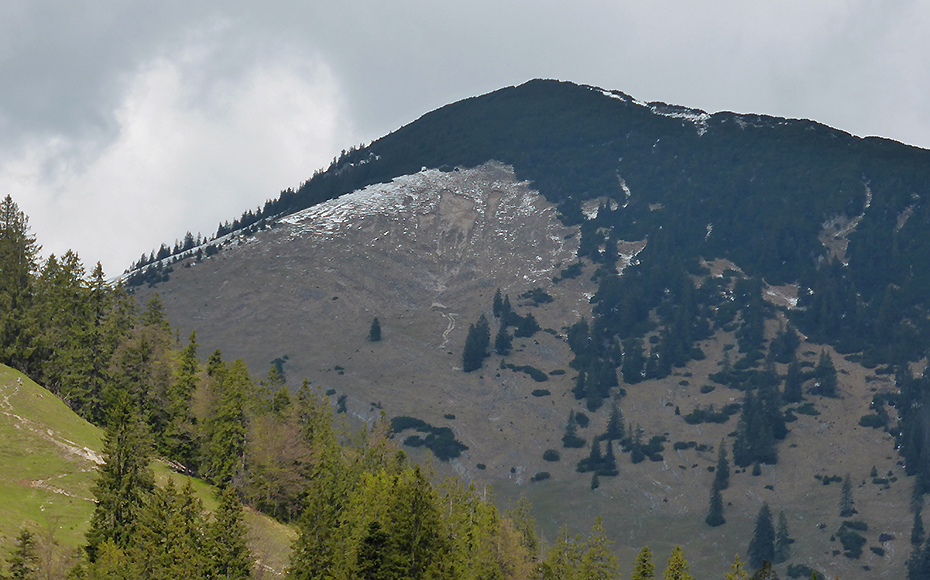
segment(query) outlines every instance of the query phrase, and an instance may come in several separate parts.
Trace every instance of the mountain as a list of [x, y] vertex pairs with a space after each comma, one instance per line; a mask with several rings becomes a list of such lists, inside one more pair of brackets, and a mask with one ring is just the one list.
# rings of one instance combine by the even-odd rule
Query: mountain
[[[902, 575], [910, 547], [911, 495], [928, 491], [930, 464], [921, 434], [930, 421], [922, 403], [928, 390], [923, 374], [930, 337], [928, 293], [930, 152], [877, 138], [862, 139], [811, 121], [701, 111], [659, 103], [642, 103], [623, 93], [552, 81], [534, 81], [443, 107], [367, 146], [347, 151], [327, 170], [232, 224], [222, 224], [217, 238], [129, 274], [141, 300], [158, 291], [181, 334], [195, 329], [204, 353], [219, 347], [226, 358], [242, 357], [256, 373], [275, 365], [295, 386], [305, 377], [329, 390], [333, 402], [357, 418], [410, 417], [429, 424], [397, 422], [398, 437], [421, 460], [423, 438], [399, 427], [417, 424], [436, 437], [447, 426], [460, 445], [446, 466], [468, 479], [493, 485], [502, 501], [526, 492], [548, 539], [562, 523], [581, 531], [600, 514], [623, 562], [631, 562], [642, 544], [661, 554], [682, 543], [694, 570], [722, 571], [735, 552], [745, 553], [762, 502], [785, 515], [794, 544], [780, 574], [800, 565], [849, 578]], [[513, 340], [512, 353], [488, 356], [476, 372], [462, 371], [469, 329], [489, 320], [491, 344], [498, 329], [494, 293], [499, 287], [517, 316], [507, 321], [510, 336], [531, 313], [541, 330]], [[618, 474], [599, 468], [597, 489], [583, 459], [595, 460], [594, 438], [605, 433], [614, 403], [622, 410], [628, 433], [613, 442]], [[721, 440], [736, 464], [724, 495], [726, 524], [713, 528], [704, 523]], [[840, 518], [841, 486], [849, 473], [857, 515]], [[562, 446], [568, 422], [576, 425], [583, 448]], [[379, 319], [382, 341], [367, 340], [373, 319]]]

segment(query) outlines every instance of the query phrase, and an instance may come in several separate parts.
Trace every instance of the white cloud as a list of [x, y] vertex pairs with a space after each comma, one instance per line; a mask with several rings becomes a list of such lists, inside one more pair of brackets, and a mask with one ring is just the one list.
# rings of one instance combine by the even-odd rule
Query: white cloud
[[330, 160], [334, 152], [352, 141], [338, 86], [326, 66], [315, 59], [285, 55], [253, 65], [234, 78], [214, 79], [200, 73], [209, 52], [189, 47], [172, 58], [158, 57], [127, 79], [124, 98], [112, 115], [119, 129], [116, 138], [103, 146], [58, 135], [30, 142], [20, 153], [0, 164], [0, 192], [10, 194], [30, 217], [30, 223], [46, 255], [74, 248], [88, 265], [100, 260], [109, 276], [119, 273], [142, 253], [184, 236], [185, 231], [213, 234], [219, 221], [237, 217], [241, 211], [261, 205], [287, 187], [295, 187]]

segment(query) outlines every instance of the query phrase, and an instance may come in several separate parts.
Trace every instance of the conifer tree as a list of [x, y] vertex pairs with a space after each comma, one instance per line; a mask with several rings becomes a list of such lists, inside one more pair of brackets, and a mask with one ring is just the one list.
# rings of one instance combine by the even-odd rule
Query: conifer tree
[[773, 563], [778, 564], [785, 562], [790, 558], [790, 545], [793, 541], [790, 537], [788, 528], [787, 519], [783, 509], [779, 514], [775, 543], [775, 553]]
[[376, 316], [372, 321], [368, 337], [370, 342], [377, 342], [381, 340], [381, 329], [380, 322]]
[[502, 312], [503, 308], [503, 304], [501, 292], [499, 286], [496, 290], [493, 300], [492, 310], [493, 312], [493, 316], [500, 319]]
[[837, 372], [835, 368], [831, 357], [827, 354], [825, 350], [822, 350], [818, 364], [814, 372], [819, 382], [818, 393], [824, 396], [831, 397], [836, 396], [837, 384]]
[[770, 509], [767, 503], [764, 503], [758, 514], [752, 538], [749, 545], [748, 552], [750, 566], [754, 569], [760, 569], [765, 561], [773, 562], [775, 549], [774, 545], [775, 539], [775, 533]]
[[564, 434], [562, 438], [563, 447], [570, 448], [579, 448], [585, 446], [585, 440], [577, 436], [577, 423], [574, 411], [570, 410]]
[[211, 577], [235, 580], [245, 580], [251, 577], [253, 558], [248, 546], [248, 530], [244, 523], [242, 507], [232, 487], [228, 486], [221, 496], [219, 505], [214, 513], [214, 521], [207, 525], [207, 539], [210, 552]]
[[721, 491], [727, 489], [729, 486], [729, 478], [730, 472], [726, 449], [726, 443], [725, 439], [721, 439], [718, 449], [718, 459], [715, 471], [714, 485]]
[[611, 408], [611, 412], [603, 439], [610, 441], [623, 439], [624, 433], [624, 422], [622, 412], [618, 404], [614, 402]]
[[490, 335], [488, 322], [484, 315], [481, 315], [477, 323], [473, 325], [470, 325], [463, 352], [463, 372], [471, 372], [480, 368], [485, 357], [488, 356], [488, 348], [490, 340]]
[[652, 553], [648, 546], [644, 546], [640, 551], [637, 556], [632, 575], [631, 580], [654, 580], [655, 576], [655, 566], [652, 560]]
[[98, 546], [108, 540], [112, 540], [115, 546], [124, 549], [129, 545], [136, 521], [145, 506], [149, 495], [154, 487], [154, 476], [149, 468], [150, 456], [150, 444], [144, 426], [134, 412], [127, 398], [123, 396], [112, 413], [104, 434], [103, 453], [106, 462], [99, 468], [97, 479], [92, 489], [97, 504], [86, 536], [88, 543], [86, 549], [91, 563], [95, 560]]
[[684, 557], [683, 551], [680, 545], [676, 545], [669, 556], [666, 569], [663, 574], [663, 580], [694, 580], [689, 571], [689, 565], [687, 561]]
[[789, 364], [785, 378], [784, 395], [785, 401], [789, 403], [800, 402], [803, 398], [802, 388], [803, 382], [803, 377], [799, 361], [795, 355]]
[[512, 346], [512, 339], [507, 330], [505, 323], [501, 321], [498, 332], [495, 338], [494, 347], [495, 351], [498, 355], [505, 356], [510, 353]]
[[579, 537], [571, 537], [564, 525], [560, 530], [555, 544], [551, 546], [541, 567], [543, 580], [556, 580], [573, 579], [581, 558]]
[[841, 491], [840, 502], [839, 501], [840, 510], [840, 517], [850, 517], [858, 512], [854, 508], [854, 503], [852, 493], [852, 487], [850, 474], [846, 474]]
[[740, 559], [739, 555], [737, 554], [732, 564], [731, 562], [731, 571], [724, 574], [724, 580], [750, 580], [750, 576], [748, 572], [744, 567], [744, 563]]
[[921, 510], [919, 506], [915, 509], [913, 523], [910, 541], [913, 546], [919, 546], [924, 542], [925, 532], [922, 520]]
[[15, 547], [7, 559], [9, 566], [9, 576], [3, 577], [12, 580], [27, 580], [37, 578], [37, 567], [38, 559], [35, 549], [35, 537], [28, 529], [22, 528], [16, 539]]
[[584, 543], [580, 566], [577, 572], [580, 579], [591, 579], [604, 580], [619, 579], [619, 575], [617, 558], [610, 549], [610, 543], [607, 539], [600, 517], [598, 517], [588, 538]]
[[0, 286], [0, 362], [33, 375], [37, 369], [33, 367], [34, 339], [38, 332], [37, 324], [32, 311], [34, 292], [33, 276], [37, 269], [36, 259], [40, 248], [29, 231], [28, 219], [8, 193], [0, 204]]
[[245, 364], [241, 359], [237, 359], [229, 367], [218, 373], [216, 387], [219, 391], [216, 407], [208, 422], [207, 456], [205, 460], [205, 474], [215, 485], [224, 488], [241, 472], [246, 449], [247, 420], [246, 409], [247, 397], [254, 387]]
[[710, 497], [709, 512], [705, 519], [705, 522], [712, 527], [715, 527], [724, 524], [726, 520], [723, 515], [723, 501], [720, 489], [715, 481], [712, 485]]

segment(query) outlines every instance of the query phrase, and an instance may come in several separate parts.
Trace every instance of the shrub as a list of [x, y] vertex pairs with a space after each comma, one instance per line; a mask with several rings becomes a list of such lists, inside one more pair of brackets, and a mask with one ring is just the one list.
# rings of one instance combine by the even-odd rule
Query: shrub
[[560, 454], [557, 450], [549, 449], [544, 452], [543, 457], [545, 461], [553, 462], [560, 461]]
[[586, 428], [590, 425], [590, 420], [588, 416], [583, 413], [579, 412], [575, 414], [575, 418], [576, 422], [580, 428]]
[[865, 538], [845, 525], [842, 525], [839, 529], [836, 534], [845, 551], [844, 556], [851, 559], [857, 559], [861, 556], [863, 547], [866, 542]]
[[583, 438], [573, 435], [567, 434], [562, 437], [563, 447], [568, 448], [581, 448], [585, 446], [586, 442], [587, 441]]
[[800, 578], [804, 579], [823, 580], [823, 575], [818, 573], [809, 567], [803, 564], [789, 564], [786, 572], [788, 577], [793, 579]]
[[871, 546], [870, 549], [873, 553], [881, 557], [883, 557], [885, 553], [884, 549], [880, 547]]
[[877, 414], [869, 414], [861, 417], [859, 421], [859, 425], [865, 427], [877, 428], [880, 429], [885, 427], [888, 422], [887, 418]]
[[700, 387], [700, 393], [705, 394], [709, 393], [715, 390], [715, 386], [711, 385], [704, 385]]
[[552, 393], [547, 389], [534, 389], [531, 394], [535, 397], [541, 397], [550, 395]]
[[550, 473], [548, 472], [543, 471], [535, 474], [531, 479], [531, 480], [536, 482], [543, 481], [550, 478]]

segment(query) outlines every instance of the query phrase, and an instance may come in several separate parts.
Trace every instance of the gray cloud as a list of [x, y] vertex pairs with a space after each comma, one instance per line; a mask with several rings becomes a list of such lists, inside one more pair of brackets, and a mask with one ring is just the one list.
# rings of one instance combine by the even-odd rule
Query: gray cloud
[[86, 261], [102, 260], [109, 273], [121, 270], [141, 253], [190, 231], [212, 232], [219, 220], [227, 219], [304, 180], [346, 146], [376, 138], [443, 104], [538, 77], [557, 78], [618, 89], [644, 100], [658, 100], [702, 108], [811, 118], [860, 135], [875, 134], [930, 147], [930, 56], [924, 31], [930, 21], [930, 5], [916, 1], [825, 0], [817, 3], [755, 2], [589, 1], [571, 4], [556, 1], [439, 3], [420, 0], [333, 2], [157, 2], [80, 3], [47, 0], [2, 3], [0, 12], [0, 194], [11, 193], [30, 215], [36, 233], [48, 252], [76, 248]]

